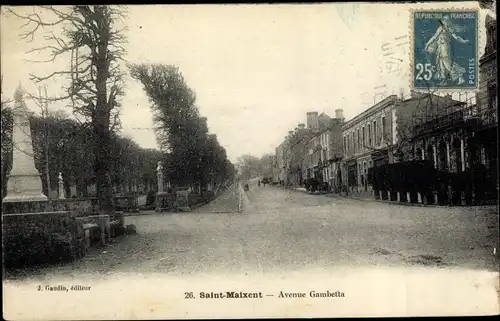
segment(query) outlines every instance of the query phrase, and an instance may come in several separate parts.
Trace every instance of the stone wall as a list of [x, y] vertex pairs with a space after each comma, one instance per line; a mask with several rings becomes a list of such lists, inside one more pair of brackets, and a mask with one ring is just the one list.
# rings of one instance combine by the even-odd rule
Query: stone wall
[[31, 213], [40, 212], [65, 211], [70, 211], [75, 212], [77, 216], [83, 216], [90, 215], [98, 211], [97, 198], [83, 198], [79, 199], [75, 198], [69, 199], [55, 199], [46, 201], [30, 202], [20, 202], [2, 203], [2, 213], [5, 214]]
[[[196, 208], [205, 205], [213, 200], [223, 192], [222, 190], [219, 190], [220, 193], [217, 194], [213, 191], [207, 191], [200, 195], [196, 193], [190, 193], [188, 197], [188, 205], [192, 208]], [[164, 193], [156, 196], [156, 211], [163, 211], [170, 212], [175, 211], [175, 207], [176, 193]]]
[[57, 199], [51, 201], [52, 205], [54, 211], [70, 211], [74, 212], [79, 216], [84, 216], [91, 215], [95, 213], [99, 212], [99, 210], [96, 198], [83, 198], [79, 199], [75, 198], [69, 199]]
[[65, 261], [71, 261], [85, 254], [85, 247], [83, 226], [78, 221], [76, 212], [69, 211], [59, 212], [27, 213], [21, 214], [6, 214], [2, 215], [3, 233], [4, 267], [18, 267], [43, 263], [49, 263]]
[[134, 193], [130, 193], [132, 194], [120, 196], [116, 196], [114, 200], [115, 202], [115, 209], [119, 211], [130, 212], [138, 212], [139, 210], [137, 195]]

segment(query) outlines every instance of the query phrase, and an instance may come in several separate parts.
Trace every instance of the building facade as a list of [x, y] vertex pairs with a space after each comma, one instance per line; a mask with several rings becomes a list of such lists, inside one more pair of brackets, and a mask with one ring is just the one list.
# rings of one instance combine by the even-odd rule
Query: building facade
[[324, 123], [329, 122], [328, 126], [318, 130], [312, 138], [307, 142], [304, 168], [307, 168], [306, 173], [308, 179], [315, 179], [317, 182], [330, 191], [334, 191], [337, 185], [336, 181], [337, 165], [336, 160], [342, 158], [341, 132], [341, 128], [343, 121], [342, 109], [336, 109], [336, 118], [330, 119], [324, 118]]
[[498, 184], [497, 161], [497, 129], [498, 119], [496, 69], [496, 21], [490, 17], [486, 22], [487, 33], [488, 37], [484, 55], [480, 60], [480, 81], [477, 96], [466, 95], [440, 113], [432, 115], [428, 113], [414, 126], [412, 139], [413, 151], [412, 155], [414, 160], [431, 160], [437, 171], [445, 174], [449, 177], [469, 177], [457, 185], [450, 181], [444, 182], [437, 186], [431, 195], [427, 195], [427, 203], [457, 205], [473, 204], [497, 199]]
[[341, 132], [342, 138], [343, 156], [341, 174], [343, 185], [343, 190], [348, 192], [362, 193], [360, 192], [371, 193], [371, 187], [368, 183], [367, 176], [369, 168], [375, 165], [383, 164], [389, 162], [389, 147], [395, 143], [396, 137], [395, 113], [398, 100], [397, 96], [393, 95], [384, 99], [352, 119], [342, 125]]

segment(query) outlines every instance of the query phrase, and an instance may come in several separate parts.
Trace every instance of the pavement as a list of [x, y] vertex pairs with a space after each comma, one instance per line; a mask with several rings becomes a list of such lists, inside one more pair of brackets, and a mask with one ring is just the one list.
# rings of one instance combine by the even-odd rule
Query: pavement
[[[497, 224], [498, 212], [492, 207], [465, 208], [455, 207], [421, 208], [375, 202], [371, 203], [340, 197], [327, 197], [267, 186], [250, 186], [250, 191], [244, 192], [240, 185], [235, 185], [213, 202], [188, 213], [164, 213], [146, 212], [141, 215], [126, 217], [126, 224], [135, 224], [139, 234], [118, 239], [103, 252], [97, 250], [81, 260], [62, 267], [50, 267], [46, 270], [72, 274], [79, 270], [99, 270], [107, 272], [118, 270], [134, 270], [194, 273], [211, 271], [243, 273], [249, 270], [267, 271], [308, 266], [319, 267], [335, 266], [410, 265], [451, 266], [495, 270], [496, 263], [493, 251], [497, 247], [498, 231]], [[242, 199], [242, 212], [238, 213], [239, 194]]]
[[[498, 272], [498, 211], [490, 207], [479, 208], [445, 207], [414, 207], [374, 202], [372, 203], [340, 197], [328, 197], [268, 186], [264, 187], [251, 184], [247, 193], [239, 183], [231, 187], [215, 201], [188, 213], [157, 213], [126, 217], [126, 224], [136, 224], [138, 234], [121, 237], [104, 249], [95, 249], [81, 260], [62, 266], [39, 267], [35, 269], [10, 272], [6, 277], [13, 282], [37, 282], [65, 278], [69, 280], [82, 279], [93, 280], [121, 276], [133, 278], [160, 275], [172, 278], [218, 277], [221, 283], [247, 276], [263, 277], [273, 275], [272, 280], [295, 278], [303, 271], [316, 271], [301, 275], [314, 276], [310, 284], [321, 284], [322, 274], [325, 278], [364, 269], [358, 280], [379, 272], [388, 280], [397, 275], [404, 276], [411, 270], [427, 269], [419, 282], [427, 282], [437, 273], [444, 275], [441, 279], [450, 277], [449, 271], [462, 271], [491, 273]], [[450, 289], [458, 281], [453, 277], [448, 283], [439, 285], [440, 289]], [[469, 275], [465, 280], [480, 280]], [[478, 305], [470, 301], [471, 310]], [[238, 213], [238, 203], [243, 209]], [[466, 283], [473, 289], [472, 283]]]

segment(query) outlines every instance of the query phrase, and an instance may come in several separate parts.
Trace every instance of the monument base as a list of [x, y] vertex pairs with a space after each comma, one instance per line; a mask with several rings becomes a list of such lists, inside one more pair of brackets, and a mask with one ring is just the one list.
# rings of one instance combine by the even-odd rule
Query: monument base
[[175, 196], [174, 194], [165, 192], [161, 192], [163, 193], [157, 193], [156, 198], [156, 206], [155, 211], [158, 212], [166, 211], [170, 211], [174, 208]]
[[52, 212], [53, 210], [52, 204], [47, 200], [40, 200], [38, 201], [14, 201], [2, 202], [2, 214], [14, 214], [29, 213], [33, 213]]
[[9, 194], [2, 200], [3, 203], [7, 203], [28, 202], [34, 202], [47, 201], [48, 199], [46, 195], [42, 194]]

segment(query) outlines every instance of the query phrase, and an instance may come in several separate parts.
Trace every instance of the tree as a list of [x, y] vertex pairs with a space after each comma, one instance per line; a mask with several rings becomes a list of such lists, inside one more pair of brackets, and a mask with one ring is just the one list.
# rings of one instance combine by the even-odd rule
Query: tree
[[[78, 196], [89, 196], [87, 187], [95, 183], [95, 176], [92, 164], [94, 157], [93, 134], [90, 130], [82, 131], [79, 123], [60, 112], [48, 112], [47, 118], [39, 115], [34, 115], [30, 118], [32, 133], [34, 159], [36, 168], [41, 169], [43, 190], [47, 195], [50, 184], [50, 189], [57, 189], [57, 178], [60, 171], [63, 176], [67, 195], [71, 185], [76, 186]], [[130, 186], [140, 181], [147, 187], [156, 185], [156, 162], [161, 159], [161, 152], [156, 150], [143, 149], [130, 139], [113, 134], [112, 144], [109, 148], [112, 155], [111, 160], [113, 164], [111, 175], [114, 184], [121, 186]], [[12, 165], [12, 137], [12, 111], [2, 103], [2, 145], [2, 178], [8, 174]], [[48, 149], [44, 144], [46, 138], [45, 131], [47, 127], [50, 131], [48, 138]], [[48, 180], [47, 169], [44, 165], [47, 159], [51, 165]], [[5, 193], [7, 180], [2, 180], [2, 193]]]
[[206, 118], [200, 116], [196, 101], [196, 96], [193, 90], [188, 86], [179, 70], [176, 66], [157, 64], [131, 64], [129, 67], [133, 78], [141, 82], [151, 102], [155, 123], [158, 124], [156, 133], [161, 148], [169, 158], [165, 160], [165, 169], [166, 175], [173, 184], [180, 186], [203, 186], [210, 180], [224, 180], [228, 178], [228, 172], [232, 169], [226, 164], [227, 158], [225, 150], [220, 146], [215, 135], [209, 135]]
[[99, 205], [103, 212], [114, 212], [113, 193], [110, 174], [111, 170], [110, 146], [112, 142], [112, 132], [119, 124], [119, 117], [120, 97], [123, 93], [123, 75], [119, 63], [125, 52], [123, 45], [125, 40], [123, 34], [124, 28], [120, 29], [116, 25], [124, 20], [124, 9], [117, 6], [94, 5], [96, 6], [75, 6], [65, 7], [43, 6], [33, 7], [33, 13], [23, 15], [8, 9], [6, 10], [24, 21], [22, 38], [32, 42], [36, 33], [45, 28], [53, 30], [59, 27], [61, 31], [58, 36], [52, 31], [45, 35], [46, 45], [39, 48], [33, 48], [29, 53], [43, 53], [48, 54], [48, 59], [37, 62], [52, 62], [61, 57], [68, 56], [70, 68], [60, 71], [56, 71], [44, 76], [31, 75], [32, 80], [37, 83], [62, 77], [70, 78], [70, 86], [64, 87], [66, 94], [61, 96], [47, 98], [52, 101], [68, 101], [75, 115], [83, 117], [85, 121], [85, 128], [90, 127], [94, 136], [99, 138], [94, 140], [94, 164], [97, 183], [97, 193]]
[[241, 174], [243, 179], [247, 180], [258, 176], [262, 173], [261, 159], [255, 156], [251, 155], [243, 155], [238, 158], [237, 163]]

